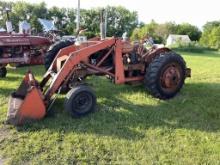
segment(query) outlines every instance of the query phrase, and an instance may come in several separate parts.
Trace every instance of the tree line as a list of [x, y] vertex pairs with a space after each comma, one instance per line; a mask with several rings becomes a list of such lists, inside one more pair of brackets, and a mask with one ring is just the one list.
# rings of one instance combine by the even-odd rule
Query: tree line
[[[23, 20], [27, 20], [36, 31], [42, 31], [42, 27], [38, 21], [38, 18], [54, 20], [55, 26], [65, 34], [67, 35], [74, 34], [76, 27], [76, 9], [72, 8], [60, 8], [56, 7], [48, 8], [44, 2], [36, 4], [33, 4], [22, 1], [19, 1], [15, 3], [11, 2], [0, 1], [0, 6], [2, 9], [9, 6], [12, 10], [11, 15], [10, 13], [10, 18], [13, 23], [14, 28], [17, 32], [18, 26], [19, 21]], [[135, 27], [137, 26], [138, 22], [138, 15], [136, 11], [132, 12], [121, 6], [115, 7], [109, 6], [104, 9], [107, 10], [108, 16], [107, 36], [120, 36], [126, 31], [130, 35]], [[92, 37], [99, 34], [100, 16], [101, 8], [88, 9], [90, 10], [81, 9], [80, 14], [81, 12], [81, 28], [87, 29], [87, 33], [88, 37]], [[2, 14], [2, 18], [0, 21], [0, 27], [5, 26], [5, 22], [6, 16]]]
[[[161, 24], [157, 23], [153, 20], [147, 24], [138, 21], [138, 13], [135, 11], [131, 11], [121, 6], [116, 7], [108, 6], [104, 9], [108, 12], [107, 27], [107, 36], [122, 36], [123, 32], [127, 32], [129, 37], [133, 40], [139, 40], [143, 38], [147, 35], [149, 35], [153, 37], [156, 43], [165, 43], [167, 38], [169, 34], [175, 34], [188, 35], [192, 41], [196, 41], [201, 45], [207, 47], [218, 49], [220, 49], [220, 21], [215, 21], [206, 23], [203, 27], [203, 32], [197, 27], [188, 23], [177, 24], [174, 22], [168, 22]], [[5, 1], [0, 1], [0, 6], [2, 11], [5, 7], [9, 7], [13, 10], [10, 15], [10, 18], [13, 23], [13, 26], [16, 31], [18, 31], [18, 25], [19, 21], [26, 20], [31, 24], [32, 28], [38, 32], [42, 31], [42, 27], [38, 21], [38, 18], [53, 20], [56, 27], [60, 30], [66, 35], [71, 35], [75, 33], [76, 25], [76, 8], [60, 8], [56, 7], [48, 8], [44, 2], [35, 4], [30, 3], [22, 1], [15, 2]], [[93, 37], [99, 34], [100, 13], [103, 8], [95, 8], [91, 9], [81, 9], [81, 28], [87, 29], [85, 34], [88, 38]], [[0, 19], [0, 27], [4, 27], [5, 23], [6, 15], [2, 13]]]
[[192, 41], [198, 41], [200, 38], [202, 34], [198, 27], [195, 26], [188, 23], [177, 24], [173, 22], [169, 22], [161, 24], [156, 23], [153, 19], [150, 24], [144, 24], [140, 27], [135, 28], [133, 32], [131, 37], [133, 40], [140, 39], [144, 37], [144, 35], [148, 35], [148, 34], [152, 37], [153, 37], [156, 43], [165, 43], [168, 36], [170, 34], [188, 35]]

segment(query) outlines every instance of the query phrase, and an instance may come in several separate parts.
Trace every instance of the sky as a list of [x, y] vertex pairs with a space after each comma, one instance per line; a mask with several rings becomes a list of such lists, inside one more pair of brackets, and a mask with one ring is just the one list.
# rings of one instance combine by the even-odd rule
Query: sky
[[[220, 0], [81, 0], [81, 8], [88, 9], [94, 7], [104, 7], [108, 5], [113, 6], [123, 6], [128, 9], [132, 11], [138, 11], [139, 20], [144, 22], [149, 23], [152, 19], [159, 23], [162, 23], [170, 21], [178, 23], [182, 23], [187, 22], [191, 24], [195, 25], [201, 28], [207, 21], [220, 20]], [[61, 7], [77, 8], [77, 4], [78, 0], [44, 0], [45, 1], [48, 7], [56, 6]], [[22, 0], [32, 3], [39, 3], [43, 0]], [[12, 1], [18, 1], [14, 0]]]

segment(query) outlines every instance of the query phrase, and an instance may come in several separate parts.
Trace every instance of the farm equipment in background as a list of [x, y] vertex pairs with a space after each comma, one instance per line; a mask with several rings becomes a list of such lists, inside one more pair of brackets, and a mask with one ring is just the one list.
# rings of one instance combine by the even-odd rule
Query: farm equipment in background
[[167, 48], [152, 48], [148, 50], [141, 44], [132, 44], [119, 38], [103, 38], [101, 39], [95, 39], [87, 41], [77, 45], [75, 44], [60, 49], [51, 64], [40, 83], [36, 81], [30, 70], [25, 76], [20, 86], [10, 97], [7, 119], [8, 124], [21, 125], [30, 120], [38, 120], [43, 118], [52, 106], [56, 98], [55, 95], [63, 91], [67, 92], [65, 103], [65, 109], [74, 117], [79, 117], [87, 114], [95, 110], [96, 104], [96, 97], [92, 89], [85, 83], [86, 77], [93, 75], [101, 76], [105, 75], [116, 84], [127, 84], [142, 83], [152, 96], [162, 99], [168, 99], [173, 97], [179, 92], [183, 85], [186, 77], [190, 77], [190, 69], [186, 67], [184, 59], [179, 55]]
[[44, 64], [44, 60], [45, 52], [46, 54], [48, 48], [53, 42], [49, 38], [38, 36], [34, 36], [30, 35], [31, 28], [29, 24], [25, 21], [22, 22], [19, 27], [19, 31], [20, 33], [13, 34], [13, 30], [11, 21], [10, 20], [9, 15], [10, 9], [6, 8], [5, 11], [7, 15], [7, 19], [6, 24], [7, 32], [0, 32], [0, 78], [1, 78], [5, 77], [7, 73], [6, 66], [6, 65], [11, 64], [9, 65], [15, 66], [23, 64], [27, 64], [34, 65]]
[[24, 34], [8, 34], [6, 35], [0, 35], [0, 77], [5, 77], [7, 73], [6, 66], [8, 64], [12, 65], [12, 66], [16, 65], [25, 64], [35, 65], [44, 64], [44, 56], [47, 51], [48, 48], [51, 43], [47, 38], [36, 36], [32, 36]]

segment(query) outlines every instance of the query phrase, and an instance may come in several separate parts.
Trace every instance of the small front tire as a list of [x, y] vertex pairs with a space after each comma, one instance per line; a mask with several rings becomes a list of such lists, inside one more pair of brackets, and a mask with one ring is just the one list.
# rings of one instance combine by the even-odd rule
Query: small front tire
[[72, 117], [79, 117], [84, 116], [94, 111], [96, 107], [96, 97], [94, 93], [91, 88], [85, 85], [80, 85], [73, 88], [67, 93], [65, 103], [65, 110], [69, 113], [70, 113]]

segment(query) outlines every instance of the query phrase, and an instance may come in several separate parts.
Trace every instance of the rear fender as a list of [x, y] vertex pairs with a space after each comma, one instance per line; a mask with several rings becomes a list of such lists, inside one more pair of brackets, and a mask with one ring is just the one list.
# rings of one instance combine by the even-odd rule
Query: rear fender
[[172, 50], [166, 47], [162, 47], [164, 48], [153, 48], [150, 50], [144, 55], [143, 56], [144, 60], [146, 64], [150, 64], [153, 60], [154, 59], [159, 55], [162, 53], [167, 52], [173, 51]]

